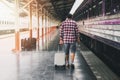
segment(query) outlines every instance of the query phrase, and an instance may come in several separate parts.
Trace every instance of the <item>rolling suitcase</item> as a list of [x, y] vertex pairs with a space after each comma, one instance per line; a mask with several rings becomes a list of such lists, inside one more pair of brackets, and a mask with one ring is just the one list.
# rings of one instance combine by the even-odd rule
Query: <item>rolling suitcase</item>
[[55, 54], [54, 59], [54, 63], [55, 69], [65, 69], [65, 56], [64, 52], [59, 50], [60, 46], [59, 44], [58, 46], [58, 50]]

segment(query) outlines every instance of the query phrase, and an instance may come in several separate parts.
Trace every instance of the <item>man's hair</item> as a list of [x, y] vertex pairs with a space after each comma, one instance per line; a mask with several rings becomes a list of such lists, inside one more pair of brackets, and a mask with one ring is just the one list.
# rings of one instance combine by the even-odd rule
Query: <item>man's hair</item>
[[67, 17], [68, 18], [72, 19], [73, 14], [72, 16], [72, 14], [68, 14]]

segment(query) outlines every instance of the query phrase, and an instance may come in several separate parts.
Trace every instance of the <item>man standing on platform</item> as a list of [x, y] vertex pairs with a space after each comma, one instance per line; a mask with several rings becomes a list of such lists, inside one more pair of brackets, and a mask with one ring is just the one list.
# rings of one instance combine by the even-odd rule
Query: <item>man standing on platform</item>
[[[60, 27], [60, 39], [59, 44], [63, 44], [64, 45], [65, 59], [65, 63], [67, 64], [65, 64], [68, 69], [69, 67], [69, 66], [74, 69], [74, 60], [76, 49], [76, 42], [80, 42], [79, 37], [78, 27], [76, 22], [73, 20], [72, 19], [72, 15], [70, 14], [69, 13], [65, 21], [64, 20]], [[71, 50], [71, 56], [70, 54], [71, 60], [71, 65], [69, 62], [69, 53]]]

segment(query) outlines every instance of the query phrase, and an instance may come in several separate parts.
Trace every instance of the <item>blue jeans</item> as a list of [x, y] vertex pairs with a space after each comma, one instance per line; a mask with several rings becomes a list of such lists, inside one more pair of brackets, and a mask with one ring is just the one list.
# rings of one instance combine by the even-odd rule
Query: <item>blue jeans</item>
[[76, 42], [72, 43], [64, 43], [64, 51], [66, 55], [69, 55], [69, 51], [71, 51], [71, 53], [75, 53], [76, 51]]

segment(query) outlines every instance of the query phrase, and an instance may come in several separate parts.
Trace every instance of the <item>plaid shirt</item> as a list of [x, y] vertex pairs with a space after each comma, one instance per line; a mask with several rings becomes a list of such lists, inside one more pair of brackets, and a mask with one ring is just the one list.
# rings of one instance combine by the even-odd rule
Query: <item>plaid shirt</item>
[[62, 24], [60, 27], [60, 36], [62, 39], [64, 43], [72, 43], [76, 42], [79, 35], [78, 30], [77, 23], [74, 21], [70, 19], [66, 19]]

